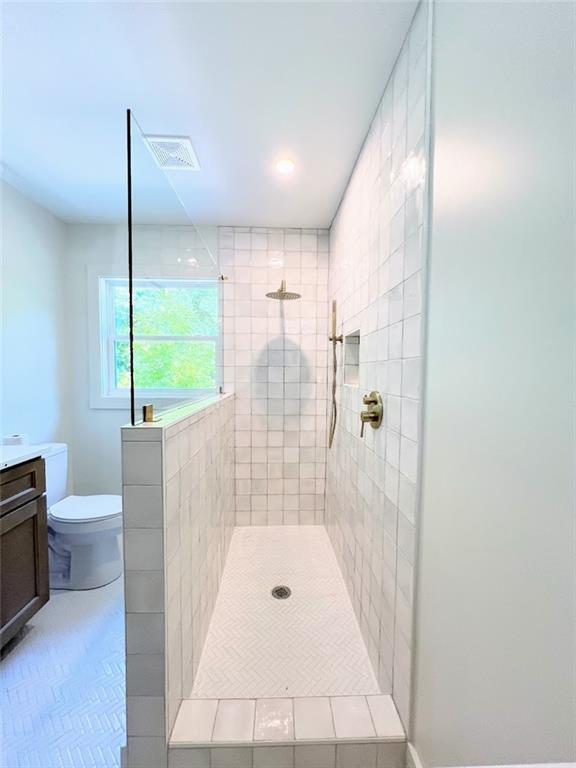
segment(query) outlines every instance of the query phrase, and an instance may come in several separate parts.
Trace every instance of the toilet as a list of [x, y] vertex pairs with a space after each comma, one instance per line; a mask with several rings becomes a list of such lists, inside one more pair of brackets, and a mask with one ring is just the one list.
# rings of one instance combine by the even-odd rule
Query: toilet
[[66, 496], [68, 457], [67, 445], [62, 443], [51, 443], [38, 446], [45, 461], [48, 516], [50, 587], [56, 589], [83, 590], [101, 587], [119, 578], [123, 571], [122, 552], [122, 496], [115, 495]]

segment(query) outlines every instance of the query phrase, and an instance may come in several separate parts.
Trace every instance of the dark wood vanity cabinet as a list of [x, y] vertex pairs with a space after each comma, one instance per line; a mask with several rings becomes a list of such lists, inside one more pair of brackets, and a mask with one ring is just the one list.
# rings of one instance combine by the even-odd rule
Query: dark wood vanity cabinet
[[5, 645], [49, 599], [48, 543], [47, 534], [47, 511], [45, 491], [45, 473], [44, 460], [39, 458], [0, 471], [0, 648]]

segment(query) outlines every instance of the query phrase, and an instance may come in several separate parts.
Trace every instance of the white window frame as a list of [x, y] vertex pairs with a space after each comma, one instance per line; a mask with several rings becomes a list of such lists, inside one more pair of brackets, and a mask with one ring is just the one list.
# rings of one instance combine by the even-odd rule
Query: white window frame
[[[98, 409], [117, 409], [130, 410], [130, 390], [115, 387], [115, 364], [114, 345], [116, 341], [129, 341], [129, 335], [115, 334], [114, 305], [111, 291], [116, 284], [127, 284], [128, 279], [125, 273], [117, 268], [105, 267], [88, 267], [90, 381], [90, 407]], [[218, 373], [220, 369], [221, 349], [221, 334], [213, 335], [135, 336], [135, 341], [140, 339], [188, 341], [214, 341], [216, 356], [216, 382], [214, 388], [169, 389], [164, 388], [136, 390], [135, 396], [137, 408], [147, 402], [160, 400], [164, 409], [186, 401], [202, 399], [214, 395], [218, 390]], [[154, 281], [168, 285], [182, 285], [188, 283], [195, 287], [212, 286], [214, 281], [183, 278], [172, 270], [162, 267], [149, 271], [150, 276], [133, 279], [135, 284]]]

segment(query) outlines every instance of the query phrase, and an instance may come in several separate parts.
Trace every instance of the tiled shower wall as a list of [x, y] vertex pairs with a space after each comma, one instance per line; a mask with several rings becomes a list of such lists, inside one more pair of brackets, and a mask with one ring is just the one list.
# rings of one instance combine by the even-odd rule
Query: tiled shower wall
[[[318, 524], [324, 521], [325, 462], [326, 458], [327, 296], [329, 238], [326, 230], [272, 229], [222, 226], [219, 230], [219, 253], [221, 268], [225, 276], [223, 308], [223, 368], [224, 390], [236, 393], [235, 451], [236, 525]], [[266, 293], [277, 290], [282, 279], [287, 280], [287, 290], [301, 293], [302, 299], [282, 302], [266, 298]]]
[[126, 646], [128, 764], [130, 768], [163, 768], [166, 764], [166, 744], [182, 698], [190, 693], [216, 598], [234, 522], [233, 479], [233, 449], [234, 397], [226, 396], [206, 405], [197, 405], [174, 413], [173, 422], [165, 426], [127, 427], [122, 430], [126, 600]]
[[230, 396], [204, 408], [187, 421], [167, 430], [164, 467], [166, 487], [165, 498], [165, 546], [167, 611], [166, 616], [167, 646], [168, 721], [170, 731], [176, 716], [181, 698], [190, 695], [216, 599], [234, 525], [233, 478], [232, 480], [234, 399]]
[[[340, 563], [382, 691], [392, 693], [404, 723], [408, 725], [412, 628], [413, 574], [419, 439], [421, 306], [423, 251], [424, 191], [428, 157], [426, 140], [427, 28], [426, 7], [419, 8], [366, 140], [332, 228], [329, 295], [338, 301], [339, 330], [352, 335], [360, 331], [358, 385], [343, 383], [342, 346], [338, 349], [340, 368], [337, 396], [341, 407], [334, 446], [328, 453], [326, 524]], [[359, 438], [362, 395], [377, 389], [384, 400], [384, 422], [378, 431], [366, 426], [364, 439]]]

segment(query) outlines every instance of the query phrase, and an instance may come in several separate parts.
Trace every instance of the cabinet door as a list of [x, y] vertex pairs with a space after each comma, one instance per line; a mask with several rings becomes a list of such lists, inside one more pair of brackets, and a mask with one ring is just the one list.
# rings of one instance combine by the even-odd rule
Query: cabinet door
[[46, 498], [42, 496], [7, 514], [0, 518], [0, 647], [15, 635], [18, 631], [49, 599], [48, 555]]
[[45, 480], [45, 464], [43, 459], [39, 458], [18, 465], [8, 469], [4, 469], [0, 474], [0, 514], [3, 515], [19, 507], [44, 493], [46, 489]]

